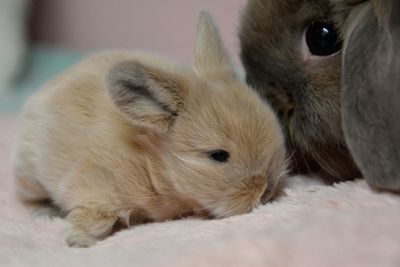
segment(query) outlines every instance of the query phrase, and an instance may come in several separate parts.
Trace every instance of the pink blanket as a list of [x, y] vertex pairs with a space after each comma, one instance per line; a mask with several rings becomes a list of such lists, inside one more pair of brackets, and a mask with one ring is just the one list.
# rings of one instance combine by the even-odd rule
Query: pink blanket
[[86, 249], [68, 248], [63, 240], [63, 232], [67, 222], [58, 218], [53, 220], [42, 217], [32, 218], [27, 212], [15, 199], [13, 193], [12, 175], [9, 160], [15, 123], [13, 118], [2, 118], [0, 125], [0, 266], [69, 266], [142, 266], [279, 266], [303, 266], [307, 267], [342, 266], [400, 266], [400, 196], [372, 191], [363, 180], [342, 183], [330, 186], [306, 177], [292, 177], [288, 178], [285, 196], [249, 214], [220, 220], [207, 220], [191, 219], [143, 225], [122, 231], [90, 248]]

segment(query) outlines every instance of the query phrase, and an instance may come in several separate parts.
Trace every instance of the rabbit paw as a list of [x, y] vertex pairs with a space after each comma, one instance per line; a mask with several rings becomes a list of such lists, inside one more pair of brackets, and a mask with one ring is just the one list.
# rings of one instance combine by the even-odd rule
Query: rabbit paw
[[117, 220], [118, 220], [118, 216], [114, 214], [107, 214], [102, 212], [98, 210], [89, 209], [85, 208], [78, 208], [73, 210], [68, 214], [67, 219], [71, 224], [71, 228], [67, 231], [66, 240], [67, 244], [72, 247], [89, 247], [93, 245], [98, 241], [104, 239], [112, 233], [113, 227]]
[[65, 240], [68, 245], [68, 246], [72, 247], [81, 248], [88, 247], [92, 246], [97, 243], [100, 239], [97, 238], [90, 235], [84, 231], [76, 227], [72, 227], [67, 231]]

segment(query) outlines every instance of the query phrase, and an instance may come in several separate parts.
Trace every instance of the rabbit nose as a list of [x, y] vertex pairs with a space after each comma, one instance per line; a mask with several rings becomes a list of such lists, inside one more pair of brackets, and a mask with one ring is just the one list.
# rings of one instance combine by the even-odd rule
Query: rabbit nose
[[293, 104], [288, 101], [281, 101], [275, 98], [275, 100], [271, 101], [273, 108], [276, 112], [279, 118], [282, 119], [286, 120], [290, 119], [293, 115], [294, 113], [294, 109]]
[[[251, 192], [258, 194], [262, 194], [264, 197], [265, 191], [263, 191], [267, 184], [268, 185], [267, 179], [265, 176], [261, 175], [255, 175], [247, 178], [245, 180], [241, 182], [240, 187], [247, 190], [251, 189]], [[261, 198], [260, 201], [261, 203]]]
[[284, 90], [277, 90], [276, 88], [272, 89], [270, 87], [270, 89], [263, 92], [263, 94], [264, 98], [268, 100], [271, 104], [273, 108], [276, 112], [279, 118], [284, 119], [288, 119], [293, 116], [294, 110], [294, 106], [290, 96], [288, 96]]
[[278, 117], [286, 119], [286, 120], [292, 117], [294, 112], [294, 109], [290, 107], [290, 109], [288, 106], [287, 108], [283, 108], [277, 111], [277, 113]]

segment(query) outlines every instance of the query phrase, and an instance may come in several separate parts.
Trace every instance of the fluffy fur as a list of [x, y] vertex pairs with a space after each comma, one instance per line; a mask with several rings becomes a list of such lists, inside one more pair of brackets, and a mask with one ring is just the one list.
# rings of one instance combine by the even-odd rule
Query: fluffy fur
[[376, 1], [364, 1], [347, 9], [350, 10], [348, 17], [343, 19], [341, 31], [345, 41], [343, 58], [342, 101], [342, 110], [346, 140], [356, 162], [362, 171], [364, 177], [372, 185], [378, 188], [396, 191], [400, 192], [400, 125], [398, 117], [400, 113], [400, 25], [399, 21], [400, 13], [400, 2], [395, 0]]
[[[248, 212], [272, 196], [279, 179], [286, 170], [284, 139], [277, 120], [272, 111], [253, 91], [239, 82], [211, 18], [203, 12], [199, 19], [194, 71], [153, 56], [127, 52], [113, 52], [96, 54], [50, 82], [29, 100], [23, 112], [14, 153], [14, 170], [19, 198], [29, 204], [50, 200], [65, 213], [72, 226], [67, 236], [68, 244], [74, 246], [89, 246], [109, 235], [118, 227], [149, 221], [161, 221], [191, 214], [200, 216], [223, 217]], [[222, 149], [230, 153], [229, 161], [225, 163], [213, 161], [209, 156], [210, 151]]]
[[341, 125], [341, 94], [340, 90], [341, 68], [341, 53], [316, 60], [305, 60], [303, 39], [305, 31], [312, 22], [320, 20], [326, 21], [333, 20], [333, 7], [329, 0], [287, 0], [283, 1], [267, 0], [249, 0], [243, 16], [240, 30], [241, 50], [241, 58], [246, 70], [247, 80], [264, 98], [269, 100], [278, 114], [285, 129], [287, 142], [293, 158], [293, 167], [296, 171], [317, 173], [325, 177], [335, 180], [354, 178], [360, 176], [360, 172], [354, 163], [346, 145]]
[[[362, 175], [372, 185], [382, 189], [400, 191], [400, 129], [397, 117], [400, 112], [400, 80], [399, 76], [400, 66], [399, 48], [400, 44], [400, 24], [397, 19], [400, 14], [400, 7], [398, 1], [361, 0], [290, 0], [283, 1], [263, 0], [250, 0], [244, 12], [240, 34], [242, 51], [241, 56], [246, 69], [248, 82], [253, 85], [261, 95], [270, 100], [277, 111], [284, 126], [290, 150], [293, 155], [293, 165], [297, 171], [312, 172], [337, 180], [355, 178]], [[343, 49], [335, 54], [317, 59], [304, 58], [304, 32], [312, 22], [321, 20], [334, 23], [343, 40]]]

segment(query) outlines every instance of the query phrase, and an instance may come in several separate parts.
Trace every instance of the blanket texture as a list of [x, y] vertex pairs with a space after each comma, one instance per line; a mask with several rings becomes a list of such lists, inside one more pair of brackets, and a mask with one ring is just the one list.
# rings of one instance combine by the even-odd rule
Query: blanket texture
[[400, 266], [400, 196], [372, 191], [363, 180], [326, 185], [312, 178], [302, 177], [288, 177], [283, 196], [249, 214], [218, 220], [204, 220], [192, 218], [170, 222], [148, 224], [121, 231], [92, 247], [86, 249], [68, 248], [63, 240], [63, 231], [67, 225], [66, 221], [60, 218], [51, 219], [44, 217], [33, 218], [14, 198], [10, 158], [15, 122], [15, 118], [1, 118], [0, 126], [0, 266], [60, 266], [97, 266], [223, 266], [305, 266], [309, 267], [350, 266]]

